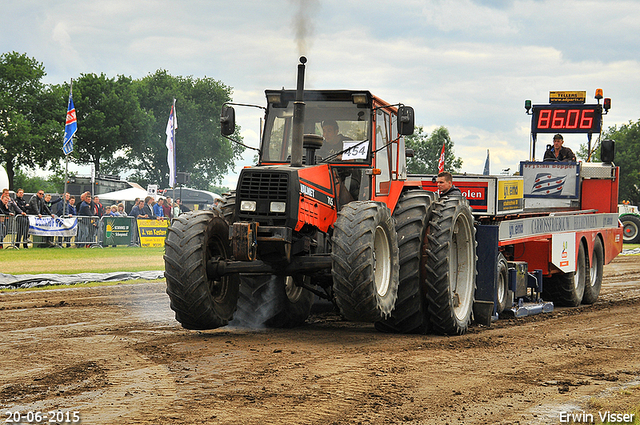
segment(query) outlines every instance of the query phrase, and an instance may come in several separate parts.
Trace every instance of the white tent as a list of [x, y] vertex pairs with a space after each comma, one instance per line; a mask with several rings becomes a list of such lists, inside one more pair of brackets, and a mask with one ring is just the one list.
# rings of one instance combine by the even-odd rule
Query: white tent
[[4, 167], [0, 166], [0, 190], [7, 188], [9, 188], [9, 181], [7, 173]]
[[131, 202], [138, 198], [144, 199], [148, 195], [147, 191], [141, 188], [132, 187], [130, 188], [116, 191], [97, 195], [101, 201], [105, 200], [116, 201], [129, 201]]

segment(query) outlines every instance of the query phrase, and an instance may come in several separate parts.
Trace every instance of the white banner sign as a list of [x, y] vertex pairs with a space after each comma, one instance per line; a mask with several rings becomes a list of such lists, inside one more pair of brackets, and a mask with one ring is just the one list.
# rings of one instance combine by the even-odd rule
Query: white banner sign
[[47, 216], [40, 217], [36, 216], [28, 216], [29, 220], [29, 234], [39, 236], [76, 236], [77, 232], [77, 218], [63, 218]]
[[574, 232], [595, 229], [618, 228], [618, 213], [602, 213], [600, 214], [580, 214], [560, 216], [548, 216], [527, 218], [515, 220], [506, 220], [501, 222], [499, 226], [499, 241], [513, 240], [541, 235], [552, 235], [558, 233]]
[[157, 200], [158, 185], [148, 185], [147, 188], [147, 192], [148, 196], [151, 196], [155, 199], [153, 200]]
[[578, 164], [570, 163], [538, 162], [522, 162], [521, 167], [522, 175], [524, 179], [524, 198], [566, 198], [577, 199], [579, 195], [578, 177], [580, 172]]

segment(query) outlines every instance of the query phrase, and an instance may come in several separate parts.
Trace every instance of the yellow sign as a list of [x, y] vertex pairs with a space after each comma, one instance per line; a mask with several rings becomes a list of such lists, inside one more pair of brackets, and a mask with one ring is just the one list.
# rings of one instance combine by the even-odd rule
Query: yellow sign
[[586, 99], [586, 91], [550, 91], [549, 100], [550, 103], [585, 103]]
[[524, 184], [523, 180], [498, 180], [498, 187], [497, 197], [498, 203], [498, 210], [501, 211], [517, 210], [523, 208], [523, 198]]
[[137, 219], [138, 232], [140, 239], [140, 243], [141, 247], [163, 247], [165, 240], [169, 224], [169, 220], [141, 219]]

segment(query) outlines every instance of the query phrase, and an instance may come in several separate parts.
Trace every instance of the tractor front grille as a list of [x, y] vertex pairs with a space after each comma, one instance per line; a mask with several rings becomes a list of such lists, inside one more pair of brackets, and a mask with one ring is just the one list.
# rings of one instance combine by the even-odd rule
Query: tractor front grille
[[286, 201], [288, 192], [288, 174], [284, 173], [262, 172], [252, 172], [243, 174], [239, 189], [239, 197], [243, 200], [248, 199], [255, 200]]
[[[284, 225], [290, 211], [290, 196], [289, 173], [275, 172], [255, 171], [251, 170], [242, 173], [237, 193], [237, 200], [238, 204], [242, 201], [249, 200], [256, 201], [256, 211], [238, 211], [238, 218], [242, 220], [257, 221], [265, 225]], [[270, 212], [270, 202], [287, 202], [287, 207], [285, 212]]]

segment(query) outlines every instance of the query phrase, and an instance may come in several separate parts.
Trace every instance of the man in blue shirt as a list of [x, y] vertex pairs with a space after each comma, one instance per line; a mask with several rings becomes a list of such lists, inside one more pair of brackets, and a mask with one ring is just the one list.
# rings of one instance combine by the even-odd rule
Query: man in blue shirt
[[164, 216], [164, 211], [162, 207], [164, 203], [164, 199], [163, 198], [159, 198], [157, 202], [158, 203], [153, 204], [153, 211], [154, 215], [158, 218], [163, 218]]

